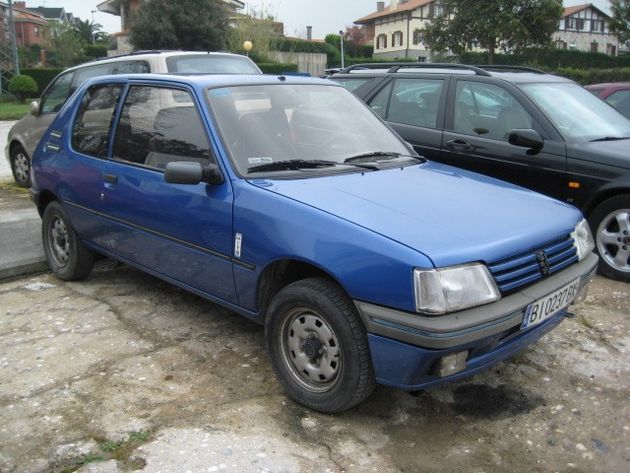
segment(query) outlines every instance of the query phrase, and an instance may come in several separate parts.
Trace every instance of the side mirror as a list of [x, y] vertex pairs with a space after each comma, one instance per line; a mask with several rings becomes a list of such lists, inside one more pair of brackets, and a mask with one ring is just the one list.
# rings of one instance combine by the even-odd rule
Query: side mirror
[[39, 105], [38, 101], [32, 101], [30, 105], [29, 110], [32, 115], [37, 116], [39, 112]]
[[165, 166], [164, 180], [169, 183], [178, 184], [187, 184], [196, 185], [203, 181], [213, 185], [218, 185], [224, 182], [223, 178], [217, 166], [213, 164], [206, 167], [197, 162], [185, 162], [170, 162]]
[[544, 141], [538, 132], [532, 129], [515, 129], [510, 132], [508, 140], [511, 145], [527, 148], [535, 152], [540, 151], [544, 145]]

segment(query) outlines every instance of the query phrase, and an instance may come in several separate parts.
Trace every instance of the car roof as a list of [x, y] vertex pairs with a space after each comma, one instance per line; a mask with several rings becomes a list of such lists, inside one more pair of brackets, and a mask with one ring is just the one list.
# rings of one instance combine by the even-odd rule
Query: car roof
[[593, 84], [586, 86], [587, 88], [592, 89], [625, 89], [630, 88], [630, 82], [611, 82], [609, 83], [605, 83]]
[[488, 65], [476, 66], [460, 64], [414, 63], [398, 62], [400, 63], [370, 63], [354, 65], [346, 68], [332, 77], [345, 77], [367, 75], [375, 75], [418, 74], [441, 74], [464, 75], [487, 77], [493, 77], [510, 82], [519, 83], [559, 82], [574, 83], [569, 79], [555, 75], [549, 74], [543, 71], [527, 67], [504, 65]]
[[100, 76], [86, 81], [87, 86], [100, 83], [132, 81], [175, 82], [201, 88], [207, 88], [254, 85], [299, 84], [305, 84], [334, 86], [341, 87], [339, 84], [325, 79], [297, 76], [284, 75], [242, 74], [174, 74], [145, 73], [141, 74], [125, 74]]
[[141, 50], [114, 56], [98, 58], [67, 69], [63, 72], [75, 70], [94, 65], [123, 61], [128, 61], [166, 57], [200, 55], [238, 57], [247, 57], [242, 55], [224, 52], [185, 51], [173, 50]]

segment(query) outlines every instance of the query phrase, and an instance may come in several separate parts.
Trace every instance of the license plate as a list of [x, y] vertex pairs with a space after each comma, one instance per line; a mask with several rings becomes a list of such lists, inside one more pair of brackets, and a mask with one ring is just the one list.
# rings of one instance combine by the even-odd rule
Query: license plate
[[571, 304], [577, 295], [580, 283], [580, 277], [572, 282], [527, 306], [521, 328], [526, 328], [534, 326], [543, 322]]

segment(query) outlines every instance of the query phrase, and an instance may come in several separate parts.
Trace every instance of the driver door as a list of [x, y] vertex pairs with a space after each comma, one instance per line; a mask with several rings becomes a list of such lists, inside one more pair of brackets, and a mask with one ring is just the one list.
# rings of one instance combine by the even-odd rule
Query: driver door
[[564, 143], [546, 140], [543, 149], [536, 153], [528, 149], [512, 145], [507, 140], [512, 129], [535, 129], [545, 139], [545, 132], [523, 101], [513, 93], [500, 85], [483, 82], [468, 77], [454, 80], [449, 95], [449, 109], [442, 141], [442, 152], [447, 163], [497, 178], [564, 200], [567, 198], [566, 149]]

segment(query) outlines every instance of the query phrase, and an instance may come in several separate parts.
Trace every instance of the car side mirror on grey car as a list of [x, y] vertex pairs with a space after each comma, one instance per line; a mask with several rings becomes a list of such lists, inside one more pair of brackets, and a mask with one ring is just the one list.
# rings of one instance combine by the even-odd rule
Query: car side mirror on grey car
[[34, 101], [30, 103], [29, 111], [33, 116], [37, 116], [39, 113], [39, 103], [38, 101]]
[[527, 148], [533, 152], [531, 153], [537, 153], [544, 147], [544, 140], [536, 130], [530, 129], [513, 129], [509, 134], [508, 142], [512, 145]]

